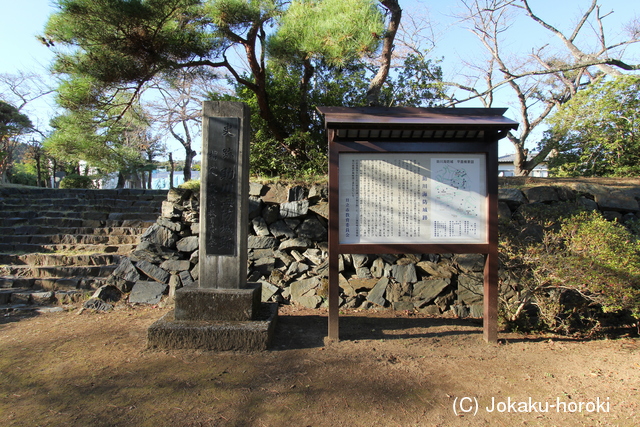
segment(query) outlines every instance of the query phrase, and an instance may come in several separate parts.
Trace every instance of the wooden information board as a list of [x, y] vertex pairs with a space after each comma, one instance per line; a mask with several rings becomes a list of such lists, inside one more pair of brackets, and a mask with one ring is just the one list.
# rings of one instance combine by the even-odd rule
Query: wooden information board
[[519, 124], [504, 117], [505, 109], [456, 109], [357, 107], [318, 107], [319, 112], [324, 115], [329, 144], [329, 315], [328, 339], [339, 340], [339, 254], [479, 253], [485, 255], [483, 309], [483, 337], [488, 343], [497, 341], [498, 261], [497, 199], [498, 187], [498, 141]]

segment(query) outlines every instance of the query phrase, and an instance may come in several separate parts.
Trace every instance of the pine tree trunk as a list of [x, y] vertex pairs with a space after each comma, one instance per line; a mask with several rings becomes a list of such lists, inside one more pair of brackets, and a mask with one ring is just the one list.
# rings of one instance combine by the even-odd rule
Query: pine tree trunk
[[366, 97], [368, 105], [374, 106], [380, 103], [379, 99], [382, 87], [388, 76], [391, 64], [394, 40], [397, 32], [399, 28], [402, 15], [402, 9], [400, 8], [398, 0], [380, 0], [380, 2], [390, 13], [390, 20], [385, 32], [381, 57], [382, 62], [377, 73], [370, 82]]

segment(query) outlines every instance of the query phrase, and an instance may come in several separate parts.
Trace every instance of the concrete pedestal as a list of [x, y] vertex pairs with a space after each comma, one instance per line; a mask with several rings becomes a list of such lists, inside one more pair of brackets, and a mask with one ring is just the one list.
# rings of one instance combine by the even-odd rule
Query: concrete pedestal
[[277, 318], [278, 307], [277, 303], [264, 303], [261, 308], [255, 320], [239, 321], [226, 321], [176, 320], [173, 311], [168, 313], [149, 327], [148, 332], [148, 344], [149, 348], [170, 349], [197, 349], [213, 351], [260, 351], [268, 349], [273, 335]]
[[253, 320], [259, 311], [261, 302], [261, 287], [259, 283], [248, 283], [248, 289], [189, 288], [185, 287], [176, 291], [175, 298], [175, 320], [214, 321], [220, 320], [235, 321], [246, 321]]
[[175, 309], [151, 325], [148, 330], [148, 344], [149, 348], [174, 349], [198, 349], [218, 351], [255, 351], [266, 350], [270, 343], [276, 323], [278, 308], [277, 303], [261, 304], [261, 285], [257, 283], [248, 283], [248, 288], [242, 289], [182, 288], [176, 291]]

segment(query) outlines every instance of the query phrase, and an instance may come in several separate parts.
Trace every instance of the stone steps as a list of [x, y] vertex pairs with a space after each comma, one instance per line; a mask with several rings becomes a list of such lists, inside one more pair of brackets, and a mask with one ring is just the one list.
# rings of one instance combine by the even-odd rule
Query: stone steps
[[4, 217], [0, 223], [1, 227], [31, 226], [74, 227], [72, 228], [85, 227], [136, 227], [133, 222], [148, 224], [152, 224], [158, 217], [158, 213], [146, 213], [130, 214], [128, 219], [124, 214], [116, 213], [118, 214], [110, 214], [104, 219], [86, 219], [75, 217], [65, 217], [65, 218], [46, 216], [40, 216], [29, 218], [24, 216], [20, 217]]
[[77, 289], [91, 290], [96, 289], [107, 283], [106, 277], [50, 277], [46, 278], [32, 277], [25, 277], [5, 275], [0, 277], [0, 290], [5, 289], [24, 289], [30, 292], [39, 292], [43, 290], [79, 290]]
[[36, 266], [28, 265], [8, 266], [0, 267], [0, 271], [5, 272], [4, 276], [37, 278], [56, 278], [79, 277], [108, 277], [117, 266], [111, 264], [109, 265], [92, 265], [86, 266], [68, 265], [46, 266]]
[[94, 199], [80, 199], [46, 198], [34, 200], [25, 198], [17, 199], [4, 199], [0, 200], [0, 204], [6, 208], [19, 210], [23, 209], [27, 202], [33, 206], [50, 206], [57, 210], [63, 210], [87, 208], [98, 209], [119, 209], [128, 210], [134, 208], [138, 208], [157, 207], [158, 203], [162, 202], [163, 197], [154, 198], [149, 200], [121, 199], [107, 198], [98, 200]]
[[[63, 219], [67, 218], [91, 220], [116, 220], [120, 217], [135, 216], [136, 218], [142, 209], [138, 207], [126, 208], [120, 208], [111, 210], [93, 209], [85, 211], [54, 210], [43, 207], [34, 207], [30, 210], [2, 209], [6, 218], [22, 218], [31, 220], [42, 217], [37, 209], [46, 209], [46, 218], [54, 218]], [[149, 207], [147, 211], [152, 210]], [[143, 215], [149, 217], [149, 214]], [[148, 219], [154, 219], [152, 216]]]
[[135, 235], [117, 235], [83, 234], [38, 234], [34, 235], [22, 235], [12, 236], [11, 241], [14, 244], [36, 244], [40, 245], [45, 244], [49, 245], [58, 244], [105, 244], [112, 245], [135, 244], [139, 243], [139, 236]]
[[[10, 199], [6, 198], [1, 199], [0, 203], [8, 209], [22, 209], [27, 201], [32, 206], [54, 206], [58, 209], [71, 208], [89, 207], [97, 209], [100, 208], [122, 208], [126, 209], [130, 207], [145, 207], [156, 206], [164, 200], [164, 196], [156, 197], [155, 196], [151, 199], [145, 200], [139, 200], [134, 197], [130, 197], [123, 199], [110, 198], [98, 199], [59, 198], [39, 198], [35, 200], [31, 198], [14, 198]], [[117, 206], [113, 205], [117, 202]]]
[[67, 234], [90, 235], [139, 235], [143, 233], [152, 223], [148, 222], [149, 225], [144, 227], [81, 227], [51, 227], [33, 226], [11, 227], [0, 227], [0, 235], [5, 236], [35, 235], [46, 234], [54, 234], [63, 235]]
[[27, 234], [91, 234], [138, 235], [145, 232], [143, 231], [155, 224], [155, 221], [126, 220], [122, 221], [92, 221], [80, 226], [65, 226], [28, 224], [11, 227], [5, 225], [4, 220], [0, 223], [0, 236], [13, 236]]
[[[0, 307], [4, 304], [30, 304], [45, 300], [58, 301], [55, 292], [75, 292], [79, 289], [95, 289], [105, 284], [122, 256], [134, 250], [147, 228], [154, 224], [161, 212], [162, 203], [166, 198], [167, 191], [126, 189], [122, 190], [58, 190], [34, 188], [0, 188]], [[50, 291], [55, 293], [50, 297], [37, 294]]]
[[103, 265], [63, 265], [49, 266], [27, 265], [13, 265], [0, 267], [0, 289], [23, 289], [30, 292], [83, 289], [87, 290], [96, 289], [105, 284], [109, 276], [116, 268], [116, 264], [107, 264]]
[[10, 265], [53, 266], [76, 265], [105, 265], [116, 264], [119, 260], [120, 256], [115, 254], [103, 253], [96, 253], [81, 255], [53, 254], [35, 253], [21, 255], [13, 254], [0, 254], [0, 265]]
[[26, 244], [0, 243], [0, 253], [4, 254], [19, 253], [41, 253], [64, 252], [99, 253], [128, 253], [136, 247], [136, 244], [120, 244], [116, 245], [100, 244]]
[[[66, 304], [76, 302], [82, 299], [89, 297], [93, 291], [72, 289], [43, 290], [35, 291], [33, 289], [21, 288], [13, 288], [11, 289], [0, 289], [0, 312], [6, 311], [25, 310], [33, 309], [39, 306], [48, 306], [54, 304]], [[64, 309], [59, 307], [60, 311]]]

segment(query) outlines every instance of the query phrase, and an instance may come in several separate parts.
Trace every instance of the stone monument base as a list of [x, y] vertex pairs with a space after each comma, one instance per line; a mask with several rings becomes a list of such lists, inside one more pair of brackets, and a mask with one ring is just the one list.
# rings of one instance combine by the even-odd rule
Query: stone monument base
[[247, 289], [227, 289], [184, 287], [175, 292], [175, 320], [197, 320], [210, 321], [227, 320], [234, 321], [253, 320], [260, 309], [261, 299], [261, 283], [247, 283]]
[[265, 350], [269, 347], [274, 331], [277, 318], [278, 308], [278, 303], [263, 303], [260, 312], [254, 320], [230, 321], [175, 320], [174, 311], [168, 313], [150, 326], [148, 330], [148, 344], [149, 348], [170, 349], [198, 349], [214, 351], [260, 351]]
[[278, 304], [261, 304], [261, 285], [257, 283], [248, 283], [247, 289], [225, 289], [185, 287], [176, 291], [175, 310], [167, 314], [150, 326], [148, 330], [148, 346], [152, 348], [173, 349], [198, 349], [220, 351], [234, 350], [245, 351], [266, 350], [272, 338], [278, 311]]

